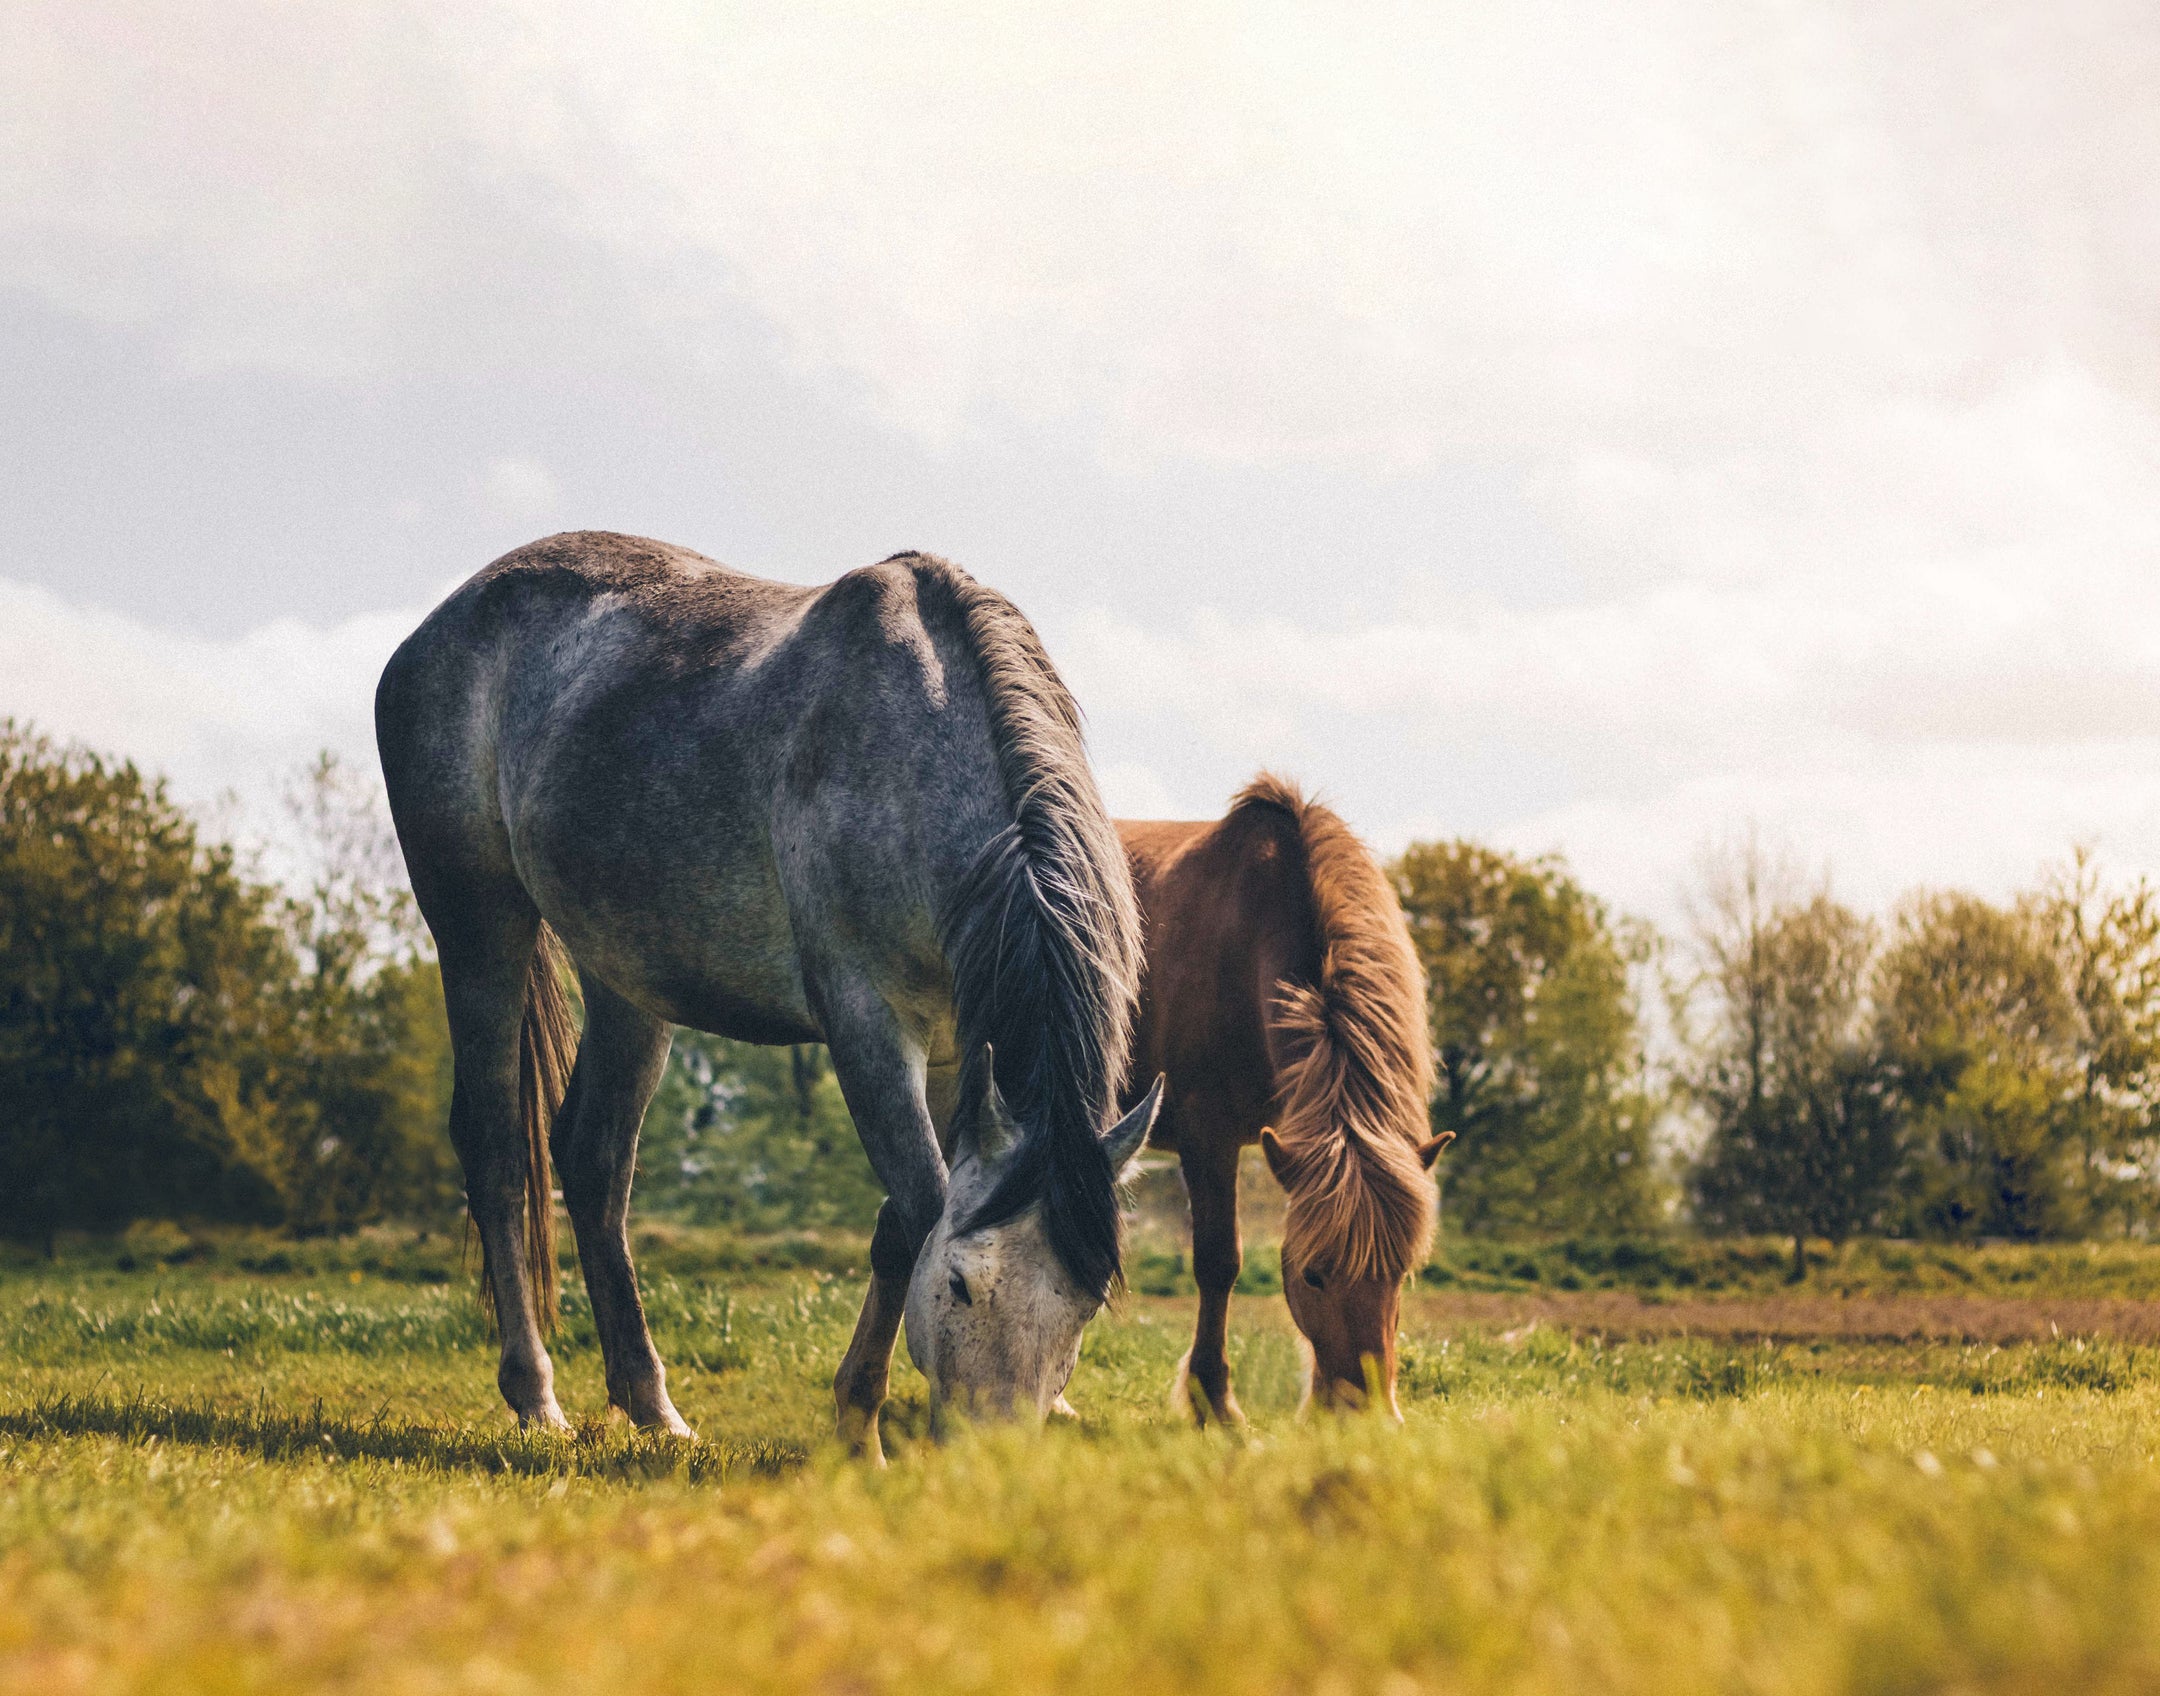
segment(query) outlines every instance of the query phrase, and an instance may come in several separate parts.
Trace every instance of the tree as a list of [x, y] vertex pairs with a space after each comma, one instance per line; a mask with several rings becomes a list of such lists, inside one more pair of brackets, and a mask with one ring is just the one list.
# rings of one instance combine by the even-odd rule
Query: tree
[[1656, 1109], [1646, 1081], [1630, 970], [1649, 958], [1648, 932], [1613, 921], [1556, 858], [1525, 860], [1464, 841], [1412, 845], [1390, 870], [1429, 984], [1429, 1009], [1440, 1088], [1431, 1113], [1435, 1131], [1455, 1131], [1445, 1188], [1453, 1216], [1469, 1229], [1618, 1233], [1650, 1227], [1660, 1214], [1650, 1137]]
[[296, 964], [286, 992], [289, 1014], [278, 1185], [288, 1226], [301, 1233], [342, 1231], [386, 1216], [426, 1216], [452, 1210], [461, 1191], [446, 1131], [452, 1061], [439, 977], [379, 789], [325, 751], [290, 783], [286, 802], [300, 849], [299, 888], [278, 909]]
[[2117, 893], [2105, 890], [2092, 855], [2082, 847], [2046, 877], [2035, 901], [2065, 978], [2075, 1017], [2074, 1092], [2065, 1105], [2069, 1135], [2076, 1143], [2093, 1223], [2111, 1218], [2123, 1232], [2151, 1223], [2155, 1210], [2155, 1174], [2160, 1165], [2160, 900], [2142, 879]]
[[2080, 1053], [2079, 1008], [2059, 947], [2061, 919], [2035, 898], [2000, 907], [1966, 894], [1934, 892], [1909, 897], [1898, 913], [1895, 937], [1881, 964], [1880, 1039], [1910, 1118], [1917, 1190], [1910, 1223], [1945, 1236], [2069, 1237], [2083, 1232], [2090, 1212], [2076, 1105], [2087, 1089]]
[[649, 1210], [702, 1223], [720, 1223], [758, 1231], [829, 1226], [869, 1229], [885, 1193], [869, 1164], [822, 1046], [764, 1047], [685, 1030], [677, 1032], [670, 1062], [640, 1133], [639, 1192]]
[[204, 843], [160, 781], [0, 721], [0, 1231], [51, 1246], [58, 1229], [115, 1225], [148, 1214], [268, 1219], [276, 1216], [278, 1062], [287, 1039], [280, 989], [292, 967], [266, 892], [238, 876], [230, 848]]
[[1873, 925], [1820, 890], [1803, 898], [1790, 871], [1773, 863], [1752, 839], [1707, 866], [1704, 896], [1694, 927], [1695, 976], [1676, 1000], [1675, 1023], [1683, 1045], [1682, 1090], [1708, 1123], [1708, 1136], [1689, 1176], [1696, 1217], [1706, 1227], [1791, 1235], [1794, 1280], [1805, 1277], [1807, 1237], [1824, 1236], [1836, 1242], [1878, 1226], [1891, 1202], [1901, 1157], [1900, 1123], [1890, 1075], [1872, 1041], [1866, 994], [1876, 941]]

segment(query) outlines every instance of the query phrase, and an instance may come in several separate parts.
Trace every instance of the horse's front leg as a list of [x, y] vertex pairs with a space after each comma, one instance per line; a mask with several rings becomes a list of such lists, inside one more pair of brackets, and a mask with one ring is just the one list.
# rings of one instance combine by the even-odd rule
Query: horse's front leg
[[582, 981], [586, 1018], [575, 1069], [551, 1142], [602, 1347], [609, 1403], [623, 1410], [637, 1426], [687, 1438], [695, 1435], [668, 1397], [663, 1366], [651, 1338], [637, 1284], [626, 1226], [640, 1123], [666, 1068], [671, 1029], [587, 975]]
[[851, 1453], [879, 1465], [885, 1464], [878, 1419], [889, 1388], [890, 1365], [904, 1313], [909, 1284], [921, 1237], [907, 1228], [889, 1200], [881, 1207], [871, 1249], [872, 1275], [851, 1341], [833, 1382], [839, 1435]]
[[825, 987], [823, 1019], [835, 1071], [869, 1160], [889, 1193], [879, 1213], [871, 1245], [871, 1279], [851, 1341], [833, 1381], [838, 1433], [851, 1452], [878, 1465], [885, 1463], [878, 1418], [889, 1389], [890, 1366], [918, 1253], [937, 1221], [944, 1200], [945, 1168], [934, 1130], [921, 1049], [902, 1030], [888, 1007], [866, 986]]
[[1226, 1351], [1228, 1310], [1231, 1292], [1243, 1265], [1237, 1208], [1238, 1144], [1228, 1136], [1213, 1138], [1186, 1119], [1179, 1127], [1180, 1162], [1191, 1208], [1194, 1276], [1199, 1290], [1199, 1307], [1193, 1345], [1179, 1365], [1172, 1393], [1202, 1426], [1211, 1418], [1226, 1426], [1242, 1426], [1246, 1420], [1232, 1390]]

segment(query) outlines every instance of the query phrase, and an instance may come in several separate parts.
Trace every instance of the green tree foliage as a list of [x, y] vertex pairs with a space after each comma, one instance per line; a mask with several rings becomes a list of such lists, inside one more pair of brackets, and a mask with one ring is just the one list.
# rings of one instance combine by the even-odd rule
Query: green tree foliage
[[2090, 852], [2080, 849], [2045, 881], [2036, 901], [2066, 979], [2077, 1027], [2065, 1129], [2080, 1159], [2090, 1223], [2127, 1232], [2152, 1222], [2160, 1163], [2160, 900], [2143, 880], [2116, 892], [2105, 889]]
[[131, 765], [64, 748], [11, 724], [0, 727], [0, 1231], [48, 1244], [59, 1229], [114, 1226], [145, 1217], [280, 1221], [300, 1231], [343, 1230], [376, 1217], [445, 1211], [457, 1198], [455, 1167], [443, 1134], [449, 1067], [440, 989], [375, 792], [325, 756], [295, 787], [294, 808], [306, 862], [304, 891], [288, 895], [243, 873], [230, 846], [204, 841], [194, 821]]
[[1911, 898], [1898, 913], [1895, 936], [1880, 966], [1879, 1021], [1883, 1050], [1898, 1072], [1909, 1113], [1914, 1172], [1911, 1220], [1936, 1235], [2048, 1237], [2071, 1234], [2077, 1206], [2075, 1181], [2061, 1145], [2060, 1107], [2075, 1036], [2073, 1007], [2046, 929], [2030, 906], [2003, 908], [1961, 893], [1927, 893]]
[[1777, 886], [1788, 882], [1752, 842], [1711, 869], [1694, 939], [1695, 975], [1676, 1000], [1674, 1022], [1684, 1044], [1680, 1091], [1707, 1123], [1708, 1136], [1689, 1177], [1697, 1221], [1710, 1228], [1791, 1235], [1796, 1278], [1805, 1274], [1805, 1238], [1820, 1235], [1838, 1241], [1878, 1227], [1893, 1203], [1903, 1153], [1898, 1104], [1869, 1020], [1868, 983], [1877, 940], [1871, 923], [1820, 891], [1802, 900]]
[[202, 842], [191, 819], [132, 765], [68, 750], [10, 722], [0, 724], [0, 1231], [47, 1244], [61, 1228], [113, 1225], [147, 1215], [276, 1216], [281, 1058], [292, 1040], [282, 988], [291, 964], [267, 892], [238, 876], [230, 849]]
[[1440, 1084], [1431, 1119], [1436, 1130], [1458, 1133], [1444, 1165], [1449, 1216], [1470, 1230], [1616, 1233], [1643, 1229], [1658, 1220], [1660, 1199], [1650, 1140], [1656, 1105], [1646, 1084], [1631, 969], [1649, 957], [1648, 934], [1613, 921], [1556, 859], [1524, 860], [1468, 842], [1413, 844], [1390, 870], [1426, 974]]
[[1915, 1191], [1912, 1222], [1936, 1235], [2060, 1238], [2084, 1234], [2106, 1210], [2122, 1211], [2131, 1199], [2111, 1168], [2150, 1122], [2150, 1110], [2115, 1086], [2135, 1045], [2129, 1031], [2148, 1016], [2111, 1001], [2106, 958], [2121, 924], [2093, 887], [2082, 903], [2057, 890], [2001, 907], [1958, 893], [1918, 895], [1901, 909], [1896, 937], [1881, 964], [1882, 1046], [1900, 1073], [1912, 1118]]
[[1900, 905], [1887, 935], [1822, 894], [1799, 896], [1751, 846], [1713, 875], [1695, 950], [1700, 972], [1679, 1006], [1685, 1092], [1709, 1128], [1690, 1178], [1698, 1222], [1709, 1228], [1791, 1232], [1799, 1268], [1806, 1235], [1841, 1238], [1874, 1228], [1949, 1238], [2059, 1239], [2151, 1227], [2160, 1190], [2160, 903], [2143, 883], [2110, 892], [2082, 852], [2035, 891], [2005, 905], [1954, 892], [1919, 892]]
[[754, 1232], [831, 1226], [868, 1229], [885, 1194], [868, 1162], [822, 1046], [764, 1047], [684, 1030], [677, 1033], [670, 1063], [641, 1130], [638, 1189], [641, 1209], [697, 1223], [726, 1224]]
[[287, 1224], [299, 1232], [334, 1232], [388, 1216], [423, 1217], [455, 1208], [460, 1180], [446, 1130], [452, 1060], [439, 978], [379, 793], [326, 752], [295, 781], [286, 799], [302, 852], [301, 889], [280, 903], [280, 920], [295, 961], [286, 992], [290, 1015], [277, 1180]]

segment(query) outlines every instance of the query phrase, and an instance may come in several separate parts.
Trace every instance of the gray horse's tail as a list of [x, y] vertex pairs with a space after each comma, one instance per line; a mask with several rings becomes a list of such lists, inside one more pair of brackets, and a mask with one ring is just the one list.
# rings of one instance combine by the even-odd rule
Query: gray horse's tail
[[[552, 1124], [566, 1094], [577, 1046], [577, 1034], [566, 986], [569, 956], [553, 930], [543, 922], [528, 972], [520, 1033], [518, 1101], [524, 1160], [526, 1270], [542, 1334], [553, 1334], [559, 1310], [556, 1240], [549, 1138]], [[483, 1266], [483, 1290], [490, 1312], [494, 1308], [492, 1282]]]
[[992, 1046], [997, 1085], [1021, 1133], [994, 1187], [966, 1224], [967, 1229], [1008, 1221], [1039, 1201], [1052, 1249], [1081, 1288], [1104, 1297], [1120, 1273], [1121, 1243], [1115, 1177], [1100, 1139], [1125, 1076], [1141, 965], [1140, 921], [1124, 852], [1086, 763], [1079, 711], [1028, 622], [1011, 603], [945, 563], [921, 559], [918, 581], [944, 589], [980, 665], [1000, 772], [1014, 821], [985, 844], [950, 901], [944, 927], [963, 1065], [958, 1107], [963, 1123], [977, 1123], [986, 1089], [982, 1049]]

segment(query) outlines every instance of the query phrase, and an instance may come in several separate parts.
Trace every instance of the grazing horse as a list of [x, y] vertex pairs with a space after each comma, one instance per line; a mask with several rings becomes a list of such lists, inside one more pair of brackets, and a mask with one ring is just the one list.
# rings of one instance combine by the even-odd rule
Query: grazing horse
[[[1078, 711], [1023, 615], [946, 561], [905, 553], [816, 589], [762, 581], [664, 543], [602, 533], [552, 536], [502, 557], [450, 596], [396, 652], [377, 690], [377, 735], [393, 815], [415, 892], [438, 949], [456, 1063], [451, 1123], [501, 1336], [500, 1388], [522, 1422], [563, 1426], [542, 1334], [556, 1310], [549, 1163], [558, 1169], [604, 1354], [608, 1399], [640, 1425], [686, 1435], [645, 1322], [626, 1232], [637, 1132], [678, 1024], [764, 1044], [824, 1041], [872, 1165], [887, 1190], [871, 1244], [871, 1285], [834, 1389], [843, 1437], [881, 1459], [877, 1421], [900, 1323], [939, 1407], [1042, 1413], [1057, 1400], [1120, 1263], [1116, 1181], [1146, 1135], [1160, 1092], [1116, 1119], [1141, 953], [1127, 865], [1084, 758]], [[583, 1033], [573, 1032], [558, 962], [566, 951], [583, 991]]]
[[1224, 1350], [1229, 1295], [1243, 1263], [1236, 1202], [1239, 1150], [1257, 1140], [1288, 1198], [1281, 1273], [1287, 1304], [1309, 1348], [1309, 1393], [1328, 1406], [1394, 1405], [1400, 1286], [1429, 1250], [1437, 1210], [1430, 1169], [1449, 1136], [1426, 1138], [1433, 1072], [1422, 977], [1397, 899], [1378, 865], [1340, 818], [1279, 779], [1264, 774], [1246, 787], [1219, 822], [1119, 821], [1145, 923], [1147, 949], [1134, 1064], [1167, 1074], [1168, 1090], [1151, 1141], [1177, 1153], [1190, 1201], [1199, 1312], [1193, 1346], [1179, 1366], [1174, 1392], [1200, 1422], [1242, 1423]]

